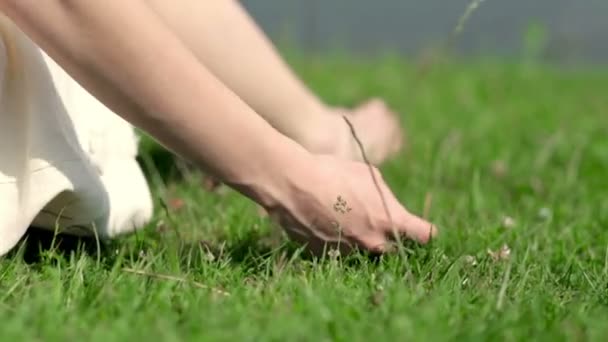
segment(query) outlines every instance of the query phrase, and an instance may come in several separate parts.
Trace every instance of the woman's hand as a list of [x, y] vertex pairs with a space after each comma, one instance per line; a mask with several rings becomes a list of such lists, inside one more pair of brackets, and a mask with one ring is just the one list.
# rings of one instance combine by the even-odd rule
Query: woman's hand
[[278, 206], [265, 208], [269, 213], [286, 231], [292, 239], [306, 244], [311, 251], [318, 254], [329, 247], [339, 248], [341, 252], [348, 252], [355, 248], [381, 253], [390, 250], [390, 242], [394, 242], [397, 238], [408, 238], [424, 244], [437, 234], [436, 228], [430, 223], [408, 212], [398, 201], [383, 180], [379, 171], [373, 167], [373, 172], [382, 195], [374, 183], [369, 166], [363, 163], [347, 161], [328, 156], [310, 155], [309, 167], [299, 169], [289, 188], [280, 201]]

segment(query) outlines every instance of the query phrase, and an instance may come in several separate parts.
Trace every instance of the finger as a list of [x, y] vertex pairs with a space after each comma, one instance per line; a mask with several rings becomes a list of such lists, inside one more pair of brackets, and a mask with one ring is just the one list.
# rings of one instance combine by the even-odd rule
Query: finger
[[388, 192], [387, 197], [389, 204], [391, 214], [391, 218], [393, 227], [389, 228], [388, 232], [394, 238], [400, 236], [405, 236], [420, 243], [425, 244], [438, 235], [438, 228], [430, 222], [411, 213], [401, 204], [392, 192]]
[[428, 243], [432, 239], [436, 237], [438, 233], [437, 227], [430, 222], [408, 212], [405, 210], [395, 219], [394, 226], [395, 232], [391, 232], [399, 236], [405, 236], [418, 242], [424, 244]]

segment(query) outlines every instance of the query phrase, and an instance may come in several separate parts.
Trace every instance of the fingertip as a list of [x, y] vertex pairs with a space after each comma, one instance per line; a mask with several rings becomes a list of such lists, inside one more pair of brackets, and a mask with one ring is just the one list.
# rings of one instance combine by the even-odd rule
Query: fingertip
[[403, 229], [405, 234], [409, 237], [413, 239], [422, 244], [426, 244], [438, 236], [439, 232], [438, 228], [432, 223], [417, 216], [409, 214], [409, 217], [404, 220], [404, 224]]
[[427, 230], [425, 235], [421, 236], [422, 238], [420, 242], [424, 244], [426, 244], [430, 242], [438, 236], [439, 232], [439, 231], [435, 225], [431, 223], [429, 223]]

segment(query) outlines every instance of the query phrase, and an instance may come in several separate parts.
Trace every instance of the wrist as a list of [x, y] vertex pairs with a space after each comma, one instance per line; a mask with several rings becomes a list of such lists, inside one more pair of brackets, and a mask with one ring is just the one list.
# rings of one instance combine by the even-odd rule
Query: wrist
[[270, 144], [260, 156], [254, 156], [255, 160], [250, 167], [241, 167], [233, 179], [225, 183], [267, 209], [279, 206], [284, 206], [289, 199], [294, 188], [305, 178], [312, 164], [312, 154], [295, 142], [281, 135], [282, 141]]

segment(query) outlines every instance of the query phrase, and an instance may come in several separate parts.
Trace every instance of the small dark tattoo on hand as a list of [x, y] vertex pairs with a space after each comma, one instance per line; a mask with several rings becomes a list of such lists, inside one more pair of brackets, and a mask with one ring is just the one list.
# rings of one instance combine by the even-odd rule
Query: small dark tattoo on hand
[[338, 196], [335, 204], [334, 205], [334, 210], [343, 214], [351, 211], [353, 209], [349, 207], [347, 202], [341, 197], [343, 196]]

